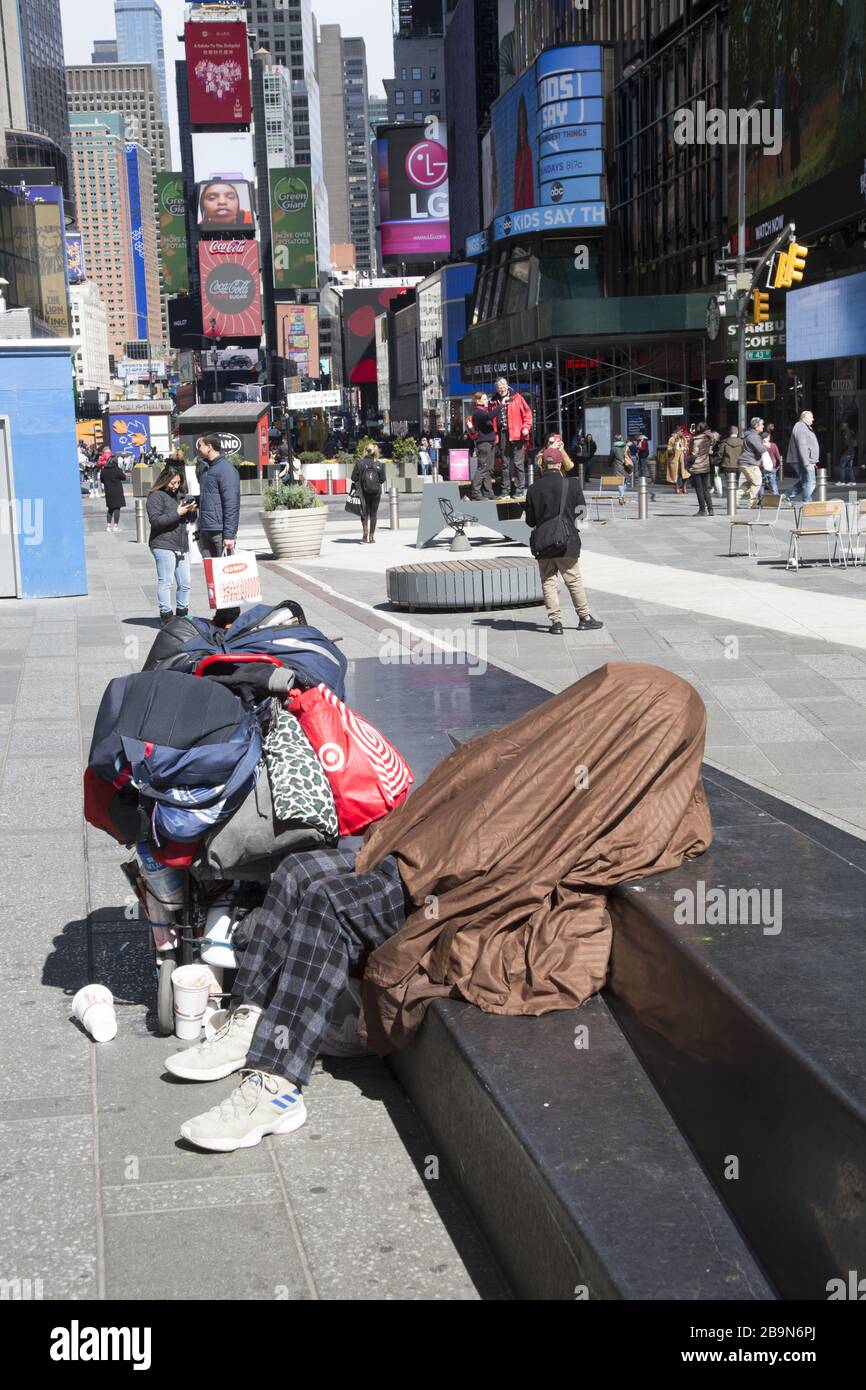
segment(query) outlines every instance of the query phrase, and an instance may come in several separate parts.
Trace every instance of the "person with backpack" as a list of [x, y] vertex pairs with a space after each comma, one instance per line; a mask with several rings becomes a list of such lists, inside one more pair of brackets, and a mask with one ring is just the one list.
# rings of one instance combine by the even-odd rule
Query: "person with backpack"
[[118, 533], [119, 527], [120, 512], [126, 505], [124, 487], [125, 475], [117, 455], [112, 455], [102, 468], [101, 479], [104, 489], [107, 518], [106, 531]]
[[697, 425], [693, 445], [693, 455], [690, 465], [690, 472], [699, 506], [699, 511], [694, 515], [701, 516], [714, 516], [714, 511], [710, 475], [712, 458], [719, 440], [718, 434], [710, 428], [706, 422], [702, 422]]
[[351, 478], [354, 493], [358, 496], [360, 503], [360, 515], [362, 523], [362, 544], [375, 543], [375, 534], [379, 507], [386, 480], [385, 466], [380, 459], [380, 450], [378, 445], [371, 443], [366, 446], [363, 457], [356, 462]]
[[633, 465], [629, 456], [629, 447], [621, 433], [617, 432], [612, 443], [610, 459], [614, 474], [624, 480], [618, 488], [620, 505], [625, 505], [626, 501], [625, 495], [628, 483], [628, 474]]
[[472, 482], [471, 500], [492, 500], [495, 496], [493, 481], [495, 451], [498, 438], [498, 412], [491, 404], [487, 392], [475, 392], [473, 398], [473, 407], [466, 421], [467, 434], [475, 447], [476, 466]]
[[185, 474], [178, 464], [170, 463], [163, 469], [150, 491], [147, 501], [147, 512], [151, 527], [149, 544], [157, 569], [157, 591], [160, 621], [164, 626], [172, 617], [172, 581], [177, 585], [177, 616], [188, 616], [191, 577], [190, 571], [188, 522], [196, 512], [197, 504], [194, 499], [185, 499]]
[[554, 447], [545, 450], [541, 458], [542, 476], [528, 489], [525, 507], [525, 520], [532, 530], [530, 546], [539, 566], [551, 635], [563, 635], [562, 616], [558, 598], [558, 576], [562, 575], [579, 618], [578, 631], [599, 629], [604, 625], [591, 616], [581, 576], [579, 562], [581, 543], [575, 520], [577, 508], [585, 508], [585, 498], [578, 478], [565, 468], [562, 449]]

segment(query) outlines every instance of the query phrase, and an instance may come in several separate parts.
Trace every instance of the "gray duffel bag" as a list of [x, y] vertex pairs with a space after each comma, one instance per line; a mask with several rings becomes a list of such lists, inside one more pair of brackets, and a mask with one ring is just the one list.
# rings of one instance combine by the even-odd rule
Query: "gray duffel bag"
[[264, 882], [268, 880], [288, 853], [335, 845], [338, 841], [297, 821], [280, 821], [275, 817], [267, 769], [262, 765], [255, 786], [231, 819], [206, 838], [191, 868], [193, 875], [201, 881], [226, 879]]

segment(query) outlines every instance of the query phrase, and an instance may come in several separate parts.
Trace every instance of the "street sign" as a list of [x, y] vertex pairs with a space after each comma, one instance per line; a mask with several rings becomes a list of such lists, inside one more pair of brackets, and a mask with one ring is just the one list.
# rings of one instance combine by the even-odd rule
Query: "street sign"
[[308, 392], [287, 394], [285, 400], [286, 410], [298, 412], [326, 409], [338, 409], [342, 404], [342, 393], [338, 390], [330, 391]]
[[661, 412], [662, 416], [677, 416], [682, 418], [683, 414], [683, 409], [682, 405], [677, 407], [663, 407]]
[[747, 351], [746, 356], [748, 360], [766, 360], [772, 358], [772, 349], [760, 349], [758, 350]]

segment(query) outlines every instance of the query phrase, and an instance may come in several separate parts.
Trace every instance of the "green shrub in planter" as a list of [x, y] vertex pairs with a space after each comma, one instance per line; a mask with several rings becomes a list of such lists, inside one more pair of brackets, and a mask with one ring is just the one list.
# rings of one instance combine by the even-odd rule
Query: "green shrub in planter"
[[301, 484], [276, 483], [264, 487], [262, 495], [264, 512], [270, 512], [282, 509], [298, 510], [321, 507], [324, 505], [321, 498], [313, 489]]
[[393, 440], [392, 447], [392, 460], [393, 464], [417, 463], [419, 451], [419, 442], [411, 437], [398, 437]]
[[320, 452], [314, 451], [312, 452], [304, 452], [299, 455], [301, 463], [306, 464], [318, 464], [325, 461], [325, 455]]

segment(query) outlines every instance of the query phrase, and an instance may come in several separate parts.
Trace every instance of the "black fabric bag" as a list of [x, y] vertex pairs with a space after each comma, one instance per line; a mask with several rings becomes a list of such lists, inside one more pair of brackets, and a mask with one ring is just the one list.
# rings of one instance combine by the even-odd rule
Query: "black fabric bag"
[[562, 477], [562, 496], [558, 515], [543, 522], [531, 532], [530, 549], [536, 559], [554, 559], [566, 556], [572, 535], [572, 531], [565, 516], [569, 487], [567, 478]]
[[362, 516], [362, 509], [361, 500], [358, 494], [353, 488], [347, 498], [345, 505], [345, 511], [357, 517]]

